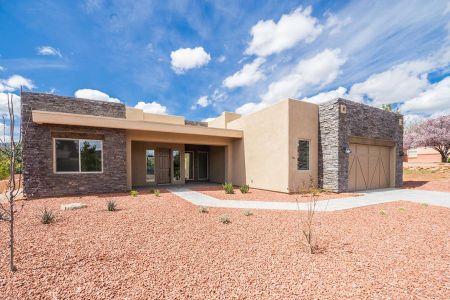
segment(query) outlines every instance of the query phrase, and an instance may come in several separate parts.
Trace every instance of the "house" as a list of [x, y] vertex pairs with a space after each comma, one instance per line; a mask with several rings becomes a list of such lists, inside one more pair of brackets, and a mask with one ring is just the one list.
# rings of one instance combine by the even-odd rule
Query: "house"
[[420, 147], [418, 148], [408, 149], [407, 151], [407, 155], [405, 155], [405, 157], [404, 162], [413, 163], [440, 163], [442, 160], [440, 153], [434, 149], [430, 147]]
[[254, 188], [285, 192], [294, 191], [310, 181], [324, 188], [339, 192], [402, 186], [403, 121], [402, 116], [369, 106], [343, 99], [335, 99], [320, 105], [288, 99], [246, 116], [227, 112], [208, 123], [187, 121], [184, 117], [146, 113], [139, 109], [127, 107], [123, 104], [59, 96], [48, 94], [23, 92], [21, 96], [21, 106], [23, 138], [23, 165], [24, 191], [28, 197], [59, 196], [63, 195], [126, 191], [136, 187], [195, 182], [231, 182], [238, 185], [247, 184]]

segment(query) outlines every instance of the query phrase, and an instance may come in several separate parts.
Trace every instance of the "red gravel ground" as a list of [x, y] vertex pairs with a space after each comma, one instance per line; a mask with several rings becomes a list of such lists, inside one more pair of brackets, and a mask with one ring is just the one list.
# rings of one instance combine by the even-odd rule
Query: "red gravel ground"
[[[222, 186], [218, 185], [193, 185], [188, 187], [191, 189], [213, 197], [224, 200], [252, 200], [263, 201], [286, 202], [296, 202], [297, 200], [300, 202], [308, 202], [312, 200], [308, 194], [303, 195], [295, 194], [290, 194], [250, 188], [249, 192], [245, 194], [240, 193], [239, 187], [234, 187], [235, 194], [226, 194]], [[326, 200], [340, 198], [359, 196], [359, 194], [355, 193], [343, 193], [323, 192], [319, 194], [318, 200]]]
[[422, 168], [406, 169], [404, 171], [404, 183], [403, 188], [424, 190], [439, 191], [450, 192], [450, 164], [446, 165], [446, 166]]
[[[400, 202], [330, 213], [317, 213], [317, 231], [320, 253], [309, 255], [303, 251], [299, 229], [300, 220], [306, 213], [277, 211], [254, 210], [252, 216], [245, 217], [242, 210], [211, 208], [208, 213], [199, 213], [198, 208], [168, 193], [162, 193], [160, 197], [140, 194], [136, 199], [126, 195], [111, 195], [33, 200], [28, 202], [17, 221], [17, 273], [11, 274], [7, 269], [7, 230], [5, 222], [0, 225], [0, 298], [5, 299], [303, 299], [307, 298], [336, 299], [348, 298], [449, 299], [450, 253], [450, 209]], [[45, 205], [56, 212], [56, 223], [49, 225], [41, 225], [36, 216]], [[88, 204], [88, 208], [75, 211], [59, 211], [59, 204], [81, 202]], [[105, 211], [106, 200], [115, 199], [121, 209], [116, 212]], [[218, 216], [225, 213], [231, 218], [231, 225], [219, 223]]]

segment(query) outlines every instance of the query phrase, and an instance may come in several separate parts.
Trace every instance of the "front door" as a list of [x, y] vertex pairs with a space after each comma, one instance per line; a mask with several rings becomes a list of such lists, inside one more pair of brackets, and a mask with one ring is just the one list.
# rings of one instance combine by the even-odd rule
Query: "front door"
[[156, 152], [156, 173], [156, 182], [159, 184], [164, 184], [171, 183], [170, 171], [171, 167], [170, 160], [170, 149], [157, 149]]

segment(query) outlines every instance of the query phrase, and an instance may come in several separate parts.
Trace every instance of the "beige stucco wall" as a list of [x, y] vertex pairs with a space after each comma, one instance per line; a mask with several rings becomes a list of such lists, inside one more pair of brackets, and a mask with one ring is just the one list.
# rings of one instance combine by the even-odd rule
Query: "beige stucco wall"
[[[318, 106], [314, 104], [302, 101], [288, 99], [289, 107], [289, 186], [292, 192], [300, 188], [305, 184], [307, 188], [311, 177], [313, 179], [313, 183], [317, 186], [318, 173], [318, 127], [319, 123], [318, 116]], [[310, 166], [309, 170], [297, 170], [298, 146], [298, 139], [310, 140]]]
[[232, 166], [233, 170], [233, 183], [240, 185], [246, 183], [255, 188], [287, 192], [289, 183], [288, 160], [288, 134], [289, 130], [288, 113], [289, 101], [282, 101], [274, 105], [249, 115], [240, 118], [227, 124], [230, 129], [242, 129], [244, 136], [242, 141], [235, 141], [233, 145], [233, 162]]
[[184, 125], [184, 121], [185, 121], [184, 117], [180, 116], [167, 115], [163, 115], [143, 112], [143, 110], [135, 108], [127, 107], [126, 110], [126, 119], [130, 120], [141, 121], [147, 121], [161, 123], [173, 124]]
[[[152, 185], [152, 183], [146, 182], [146, 149], [153, 149], [157, 151], [158, 148], [161, 148], [175, 150], [180, 150], [181, 168], [181, 180], [175, 181], [171, 177], [172, 183], [177, 184], [177, 183], [184, 184], [184, 145], [182, 144], [161, 143], [132, 141], [131, 144], [131, 154], [132, 176], [132, 186], [139, 186]], [[171, 174], [174, 174], [173, 170], [172, 155], [171, 153]]]
[[232, 121], [237, 119], [241, 117], [241, 115], [236, 113], [228, 112], [223, 112], [220, 116], [209, 122], [208, 123], [208, 127], [219, 128], [227, 128], [227, 124]]
[[226, 160], [226, 154], [225, 147], [221, 146], [211, 146], [209, 152], [209, 178], [211, 182], [223, 183], [225, 182]]

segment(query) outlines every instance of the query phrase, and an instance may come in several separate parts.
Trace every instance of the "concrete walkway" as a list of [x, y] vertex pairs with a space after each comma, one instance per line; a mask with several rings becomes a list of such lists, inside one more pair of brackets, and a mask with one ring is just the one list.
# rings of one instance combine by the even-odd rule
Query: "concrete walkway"
[[[402, 200], [450, 208], [450, 192], [443, 192], [403, 189], [382, 189], [380, 190], [366, 191], [362, 196], [327, 200], [317, 201], [316, 211], [330, 212], [372, 205], [398, 201]], [[190, 202], [195, 205], [200, 206], [248, 209], [296, 210], [308, 210], [308, 203], [284, 202], [258, 201], [230, 200], [221, 200], [190, 189], [185, 187], [170, 187], [169, 191], [185, 200]]]

